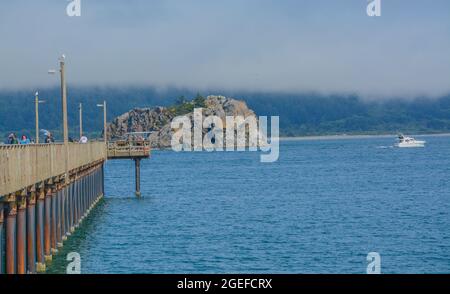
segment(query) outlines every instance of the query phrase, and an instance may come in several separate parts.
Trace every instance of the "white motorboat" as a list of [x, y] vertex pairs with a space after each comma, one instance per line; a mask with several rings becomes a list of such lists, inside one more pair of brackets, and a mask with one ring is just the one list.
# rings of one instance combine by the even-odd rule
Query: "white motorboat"
[[398, 137], [399, 142], [395, 145], [400, 148], [422, 147], [426, 147], [425, 146], [426, 141], [420, 141], [415, 139], [411, 137], [404, 136], [403, 134], [399, 134]]

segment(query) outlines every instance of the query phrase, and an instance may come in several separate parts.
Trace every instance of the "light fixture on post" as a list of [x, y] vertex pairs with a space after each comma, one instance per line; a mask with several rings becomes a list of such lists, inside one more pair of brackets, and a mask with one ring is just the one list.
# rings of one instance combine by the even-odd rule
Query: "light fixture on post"
[[103, 122], [104, 128], [103, 135], [105, 144], [107, 144], [107, 128], [106, 105], [106, 101], [104, 101], [103, 104], [97, 104], [97, 107], [99, 107], [103, 108]]

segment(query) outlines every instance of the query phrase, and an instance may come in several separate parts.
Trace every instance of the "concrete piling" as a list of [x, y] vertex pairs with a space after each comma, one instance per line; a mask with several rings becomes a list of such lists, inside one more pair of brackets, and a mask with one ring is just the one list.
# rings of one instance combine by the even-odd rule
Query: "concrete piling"
[[76, 195], [77, 191], [76, 178], [73, 183], [73, 188], [71, 202], [72, 211], [71, 228], [71, 232], [72, 234], [75, 230], [76, 222]]
[[26, 214], [26, 199], [21, 195], [17, 210], [17, 233], [16, 231], [17, 237], [16, 243], [17, 265], [17, 274], [25, 274], [26, 272]]
[[81, 182], [79, 178], [78, 177], [75, 183], [76, 188], [74, 204], [75, 206], [75, 216], [74, 227], [75, 229], [78, 228], [79, 221], [80, 217], [80, 205], [79, 201], [80, 189], [80, 182]]
[[67, 235], [69, 236], [72, 234], [73, 230], [73, 214], [74, 210], [73, 205], [73, 198], [74, 184], [72, 181], [69, 186], [68, 203], [67, 208], [68, 206], [68, 216]]
[[4, 272], [4, 256], [3, 252], [4, 248], [3, 246], [4, 230], [4, 204], [0, 202], [0, 274], [3, 274]]
[[90, 178], [90, 187], [89, 204], [89, 211], [90, 211], [92, 207], [92, 203], [95, 190], [94, 189], [94, 173], [91, 173]]
[[86, 203], [86, 212], [85, 214], [86, 218], [89, 212], [90, 203], [90, 199], [92, 191], [91, 189], [92, 187], [92, 182], [91, 184], [92, 177], [91, 179], [92, 172], [90, 171], [89, 175], [87, 177], [87, 186]]
[[70, 198], [72, 187], [72, 183], [69, 183], [69, 184], [67, 187], [65, 199], [65, 210], [66, 214], [65, 229], [65, 233], [66, 237], [70, 236], [71, 235], [70, 230], [70, 219], [71, 211], [70, 202]]
[[78, 197], [79, 205], [79, 214], [78, 223], [81, 224], [83, 220], [84, 210], [84, 201], [83, 196], [85, 193], [85, 179], [84, 177], [80, 179], [80, 189]]
[[51, 254], [57, 253], [57, 195], [56, 186], [54, 186], [53, 188], [52, 186], [51, 205]]
[[86, 187], [85, 182], [86, 184], [86, 179], [87, 178], [83, 177], [80, 184], [81, 185], [81, 189], [79, 197], [80, 197], [80, 215], [79, 222], [82, 223], [84, 216], [85, 206], [84, 195], [86, 195]]
[[101, 192], [103, 196], [105, 192], [104, 175], [104, 165], [102, 165], [101, 170], [101, 189], [102, 187]]
[[45, 188], [39, 188], [36, 195], [37, 199], [36, 200], [36, 270], [39, 274], [39, 272], [44, 272], [45, 270], [44, 238], [44, 230], [45, 224], [44, 226], [45, 221], [44, 217], [45, 213]]
[[32, 190], [27, 198], [26, 230], [27, 246], [27, 258], [26, 256], [27, 264], [27, 268], [26, 273], [36, 273], [36, 221], [35, 223], [36, 217], [35, 213], [36, 209], [36, 192]]
[[85, 215], [87, 216], [88, 212], [89, 214], [90, 200], [92, 191], [91, 188], [92, 188], [91, 181], [91, 173], [89, 173], [89, 175], [87, 177], [87, 185], [86, 202], [86, 211]]
[[86, 179], [87, 178], [83, 177], [80, 184], [81, 184], [80, 199], [80, 224], [83, 220], [84, 216], [85, 206], [84, 195], [86, 195], [86, 187], [85, 182], [86, 184]]
[[61, 204], [60, 202], [61, 210], [61, 246], [62, 248], [62, 243], [67, 240], [66, 233], [67, 233], [66, 228], [66, 222], [67, 212], [66, 207], [67, 187], [69, 187], [65, 184], [61, 191]]
[[44, 256], [45, 262], [49, 262], [52, 258], [52, 254], [51, 250], [52, 246], [52, 196], [52, 190], [51, 185], [50, 187], [46, 187], [45, 193], [44, 210]]
[[65, 233], [66, 239], [70, 234], [70, 197], [71, 185], [69, 182], [69, 184], [66, 188], [65, 199], [64, 204], [65, 202], [65, 228]]
[[59, 248], [63, 246], [62, 241], [62, 184], [60, 184], [58, 188], [57, 194], [56, 207], [56, 247]]
[[63, 246], [62, 241], [62, 184], [59, 184], [57, 193], [56, 194], [56, 221], [56, 248], [59, 248]]
[[141, 196], [140, 187], [140, 158], [136, 158], [135, 160], [134, 158], [135, 164], [135, 178], [136, 192], [135, 192], [137, 197], [139, 197]]
[[11, 274], [16, 274], [16, 223], [17, 207], [15, 202], [9, 202], [6, 212], [6, 269], [6, 273]]

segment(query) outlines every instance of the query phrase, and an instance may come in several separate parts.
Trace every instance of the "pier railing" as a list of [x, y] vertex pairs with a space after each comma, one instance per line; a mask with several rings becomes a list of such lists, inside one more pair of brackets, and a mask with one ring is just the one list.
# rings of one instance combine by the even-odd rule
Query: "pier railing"
[[114, 141], [108, 143], [107, 153], [109, 159], [121, 159], [128, 158], [132, 159], [139, 158], [146, 158], [150, 156], [150, 145], [149, 141], [129, 141], [124, 140], [120, 141]]
[[0, 145], [0, 197], [54, 177], [65, 174], [66, 170], [66, 158], [67, 160], [67, 170], [70, 171], [100, 160], [106, 159], [107, 154], [104, 142], [92, 142], [87, 144], [69, 143], [67, 154], [63, 144], [18, 145]]

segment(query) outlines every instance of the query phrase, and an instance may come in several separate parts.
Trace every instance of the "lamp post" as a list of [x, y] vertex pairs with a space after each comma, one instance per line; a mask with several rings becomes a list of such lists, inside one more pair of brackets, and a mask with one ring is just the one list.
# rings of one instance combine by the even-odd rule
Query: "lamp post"
[[83, 135], [83, 130], [82, 115], [82, 103], [80, 103], [79, 106], [79, 125], [80, 139]]
[[39, 100], [39, 94], [37, 91], [35, 94], [35, 132], [36, 132], [35, 135], [36, 144], [39, 144], [39, 104], [41, 103], [45, 103], [45, 101], [43, 100]]
[[102, 107], [103, 109], [103, 116], [104, 132], [104, 136], [103, 134], [105, 144], [107, 144], [107, 128], [106, 105], [106, 101], [104, 101], [103, 104], [97, 104], [97, 107]]
[[[59, 59], [60, 68], [59, 73], [60, 71], [61, 91], [62, 108], [63, 116], [63, 132], [64, 144], [67, 145], [68, 143], [68, 131], [67, 110], [67, 98], [65, 74], [65, 55], [63, 54]], [[49, 70], [48, 73], [50, 74], [54, 74], [57, 72], [54, 70]]]
[[[69, 155], [68, 140], [68, 130], [67, 107], [67, 93], [66, 89], [65, 70], [65, 55], [63, 54], [59, 59], [60, 70], [61, 94], [62, 103], [63, 121], [63, 134], [65, 150], [65, 181], [67, 184], [69, 180], [68, 177], [68, 159]], [[54, 70], [49, 70], [48, 73], [50, 74], [54, 74], [57, 72]]]
[[65, 56], [63, 55], [60, 59], [60, 69], [61, 89], [62, 104], [63, 110], [63, 127], [64, 139], [64, 143], [67, 147], [68, 141], [68, 129], [67, 108], [67, 102], [65, 74]]

